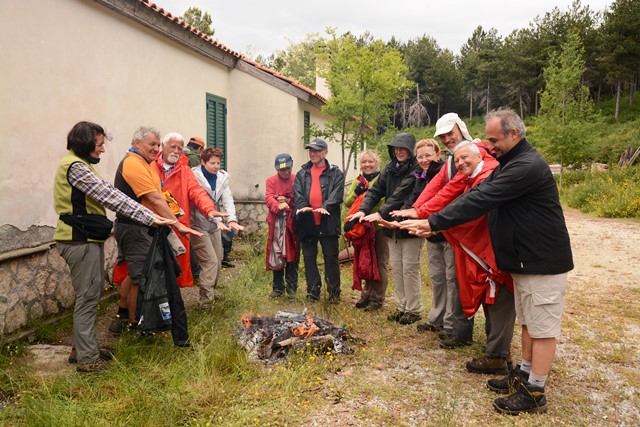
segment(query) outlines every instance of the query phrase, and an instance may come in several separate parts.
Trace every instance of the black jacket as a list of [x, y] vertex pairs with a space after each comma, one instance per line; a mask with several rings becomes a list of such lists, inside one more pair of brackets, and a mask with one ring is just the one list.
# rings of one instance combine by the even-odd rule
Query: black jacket
[[[328, 211], [331, 215], [322, 215], [321, 222], [319, 227], [315, 224], [314, 217], [312, 212], [301, 213], [295, 217], [297, 222], [297, 233], [300, 239], [313, 236], [317, 237], [338, 236], [341, 234], [341, 220], [340, 205], [342, 204], [344, 192], [344, 175], [337, 166], [331, 164], [325, 160], [326, 167], [320, 176], [320, 180], [323, 202], [322, 207]], [[295, 211], [302, 208], [311, 206], [309, 200], [311, 185], [311, 168], [312, 164], [310, 160], [302, 166], [300, 171], [296, 173], [296, 178], [294, 182], [294, 193]]]
[[[389, 214], [391, 211], [401, 209], [403, 204], [414, 188], [416, 178], [415, 173], [422, 171], [412, 151], [415, 145], [415, 138], [408, 134], [400, 134], [388, 144], [391, 160], [372, 187], [368, 190], [361, 204], [359, 211], [369, 214], [383, 197], [385, 202], [378, 212], [383, 219], [392, 220]], [[387, 236], [399, 239], [418, 237], [404, 230], [394, 229], [384, 229], [383, 233]], [[400, 164], [396, 159], [392, 148], [399, 147], [407, 148], [411, 154], [410, 159]]]
[[461, 196], [438, 213], [429, 216], [429, 222], [433, 230], [444, 230], [479, 217], [487, 212], [489, 217], [489, 229], [498, 267], [507, 272], [523, 274], [561, 274], [573, 269], [572, 251], [555, 181], [548, 165], [544, 158], [523, 138], [517, 145], [504, 155], [497, 158], [500, 164], [486, 180]]

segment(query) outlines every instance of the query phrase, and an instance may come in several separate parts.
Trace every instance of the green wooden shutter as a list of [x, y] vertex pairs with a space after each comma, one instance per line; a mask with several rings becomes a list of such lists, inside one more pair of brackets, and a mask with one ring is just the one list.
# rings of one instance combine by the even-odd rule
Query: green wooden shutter
[[304, 143], [307, 144], [310, 142], [309, 130], [310, 126], [310, 114], [308, 111], [304, 111]]
[[221, 160], [221, 168], [227, 170], [227, 137], [226, 118], [227, 114], [226, 99], [207, 93], [206, 100], [207, 146], [221, 149], [223, 153], [223, 157]]

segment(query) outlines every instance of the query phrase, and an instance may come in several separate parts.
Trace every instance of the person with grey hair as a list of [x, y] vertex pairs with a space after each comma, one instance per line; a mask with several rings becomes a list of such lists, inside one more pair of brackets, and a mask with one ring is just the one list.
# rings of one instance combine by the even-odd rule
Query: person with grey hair
[[[139, 126], [134, 133], [131, 146], [125, 157], [118, 166], [114, 182], [114, 186], [128, 196], [157, 214], [176, 221], [174, 228], [179, 233], [196, 235], [201, 234], [178, 221], [162, 193], [162, 185], [158, 175], [151, 165], [158, 154], [160, 145], [160, 132], [153, 127]], [[122, 215], [117, 214], [114, 229], [115, 238], [118, 244], [121, 261], [127, 262], [127, 276], [120, 286], [120, 299], [118, 313], [108, 329], [113, 332], [120, 333], [129, 323], [133, 328], [138, 322], [136, 315], [136, 305], [138, 293], [138, 285], [143, 275], [144, 264], [152, 242], [152, 235], [148, 226], [139, 224]], [[180, 340], [173, 342], [179, 346], [188, 345], [188, 335]]]
[[419, 235], [428, 235], [432, 232], [446, 230], [475, 219], [488, 213], [490, 233], [498, 267], [512, 275], [514, 282], [514, 295], [517, 318], [522, 328], [522, 362], [506, 378], [488, 380], [487, 385], [494, 392], [506, 394], [515, 389], [515, 393], [495, 400], [493, 406], [499, 412], [514, 415], [524, 412], [536, 413], [547, 412], [545, 385], [556, 352], [556, 340], [560, 333], [560, 321], [564, 306], [568, 272], [574, 268], [570, 242], [555, 180], [546, 161], [526, 139], [526, 129], [521, 118], [512, 109], [499, 109], [486, 115], [486, 139], [496, 153], [500, 164], [488, 178], [439, 212], [431, 215], [426, 223], [408, 224], [404, 228]]
[[[169, 191], [176, 200], [181, 209], [181, 213], [178, 217], [179, 222], [190, 228], [192, 211], [196, 209], [211, 222], [217, 217], [223, 217], [227, 215], [217, 211], [213, 201], [202, 186], [198, 182], [194, 173], [188, 165], [188, 160], [184, 153], [184, 137], [180, 134], [173, 131], [164, 135], [162, 139], [162, 150], [156, 157], [151, 166], [160, 178], [163, 192]], [[190, 240], [182, 235], [177, 235], [186, 251], [176, 256], [182, 273], [178, 278], [178, 286], [183, 287], [189, 287], [193, 286], [194, 281], [191, 269], [191, 249]]]

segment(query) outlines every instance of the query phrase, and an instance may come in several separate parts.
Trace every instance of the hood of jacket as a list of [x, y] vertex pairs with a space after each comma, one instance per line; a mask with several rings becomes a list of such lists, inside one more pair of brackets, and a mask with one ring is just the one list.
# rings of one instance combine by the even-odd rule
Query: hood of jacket
[[413, 134], [407, 133], [400, 133], [387, 144], [388, 150], [391, 159], [397, 162], [394, 152], [395, 147], [405, 148], [409, 150], [410, 154], [410, 158], [414, 158], [414, 149], [416, 144], [416, 140]]

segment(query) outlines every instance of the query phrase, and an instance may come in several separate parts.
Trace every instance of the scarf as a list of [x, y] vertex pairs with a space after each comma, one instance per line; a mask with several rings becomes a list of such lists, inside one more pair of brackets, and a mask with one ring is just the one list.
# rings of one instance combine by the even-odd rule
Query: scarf
[[217, 191], [216, 190], [217, 174], [213, 174], [207, 171], [204, 165], [201, 165], [201, 169], [205, 178], [210, 185], [213, 192]]

